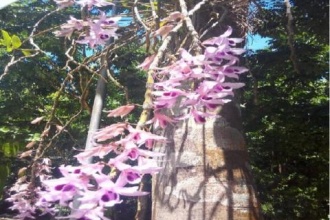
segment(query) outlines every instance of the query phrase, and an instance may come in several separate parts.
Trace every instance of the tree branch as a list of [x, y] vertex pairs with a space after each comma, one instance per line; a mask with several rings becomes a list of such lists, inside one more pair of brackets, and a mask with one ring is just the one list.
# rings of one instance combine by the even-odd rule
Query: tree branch
[[286, 14], [288, 18], [287, 28], [288, 40], [288, 45], [290, 49], [291, 53], [290, 54], [290, 59], [292, 62], [294, 70], [299, 74], [300, 74], [299, 64], [298, 63], [294, 45], [294, 39], [293, 22], [293, 18], [291, 10], [291, 5], [289, 1], [290, 0], [285, 0], [284, 2], [286, 6]]

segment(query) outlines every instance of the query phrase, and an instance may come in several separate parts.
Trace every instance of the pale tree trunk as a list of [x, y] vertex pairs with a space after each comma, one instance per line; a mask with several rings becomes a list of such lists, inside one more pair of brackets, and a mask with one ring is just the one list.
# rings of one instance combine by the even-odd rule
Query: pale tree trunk
[[244, 139], [238, 127], [240, 118], [238, 114], [238, 110], [234, 103], [225, 105], [221, 111], [223, 116], [217, 119], [209, 120], [203, 125], [197, 124], [192, 120], [187, 121], [176, 127], [168, 128], [165, 132], [165, 136], [169, 139], [167, 145], [158, 145], [156, 150], [162, 152], [166, 155], [161, 164], [164, 168], [160, 173], [154, 176], [153, 181], [153, 189], [152, 220], [171, 220], [175, 219], [182, 220], [222, 220], [226, 219], [233, 220], [248, 220], [261, 219], [258, 202], [256, 198], [256, 193], [253, 184], [253, 180], [249, 168], [247, 151], [245, 145]]
[[[208, 120], [204, 125], [196, 124], [193, 119], [189, 120], [168, 128], [164, 132], [164, 136], [168, 138], [168, 143], [155, 146], [155, 151], [163, 152], [166, 156], [158, 162], [165, 168], [158, 174], [153, 176], [152, 191], [152, 220], [247, 220], [262, 219], [255, 189], [249, 167], [247, 150], [241, 128], [241, 122], [239, 104], [234, 100], [219, 109], [220, 118]], [[244, 33], [244, 25], [238, 26], [231, 16], [235, 16], [229, 7], [235, 5], [245, 12], [247, 8], [247, 1], [238, 1], [210, 1], [210, 4], [205, 4], [200, 13], [193, 17], [194, 25], [200, 34], [213, 16], [218, 20], [218, 27], [204, 35], [208, 38], [219, 35], [224, 32], [228, 25], [232, 25], [236, 33]]]

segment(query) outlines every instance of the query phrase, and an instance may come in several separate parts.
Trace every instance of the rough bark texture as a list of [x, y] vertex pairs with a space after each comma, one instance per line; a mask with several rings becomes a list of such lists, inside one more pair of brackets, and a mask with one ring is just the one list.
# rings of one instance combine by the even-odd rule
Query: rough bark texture
[[[165, 153], [165, 157], [158, 163], [165, 168], [158, 174], [153, 176], [152, 195], [152, 220], [231, 220], [248, 220], [261, 219], [260, 211], [249, 167], [247, 151], [242, 133], [239, 107], [235, 100], [219, 109], [220, 118], [207, 121], [205, 125], [196, 124], [193, 119], [178, 124], [174, 127], [168, 127], [164, 132], [164, 136], [168, 138], [168, 143], [156, 146], [155, 150]], [[247, 13], [248, 1], [244, 0], [214, 0], [206, 2], [192, 18], [194, 27], [199, 34], [204, 34], [202, 40], [222, 34], [230, 25], [234, 28], [236, 37], [243, 36], [246, 31], [246, 26], [245, 22]], [[189, 10], [200, 1], [186, 1]]]
[[165, 135], [170, 139], [167, 145], [160, 145], [156, 147], [157, 151], [164, 152], [167, 156], [160, 162], [164, 167], [162, 172], [154, 176], [153, 181], [153, 205], [152, 220], [171, 220], [175, 219], [184, 220], [222, 220], [226, 219], [241, 220], [249, 220], [260, 219], [259, 207], [249, 169], [247, 150], [246, 151], [244, 139], [238, 127], [239, 120], [238, 110], [232, 102], [222, 109], [223, 117], [214, 120], [210, 120], [204, 125], [198, 125], [192, 120], [183, 123], [181, 126], [169, 128], [165, 131]]
[[[196, 124], [193, 119], [172, 127], [168, 127], [164, 132], [168, 140], [166, 145], [158, 145], [155, 150], [162, 152], [166, 155], [160, 163], [164, 168], [161, 172], [153, 177], [152, 220], [222, 220], [226, 219], [233, 220], [248, 220], [261, 219], [261, 215], [251, 174], [250, 174], [247, 151], [241, 127], [240, 111], [238, 105], [234, 101], [223, 107], [219, 113], [222, 117], [208, 121], [203, 125]], [[193, 17], [194, 25], [199, 34], [206, 32], [204, 39], [218, 35], [224, 32], [230, 24], [233, 28], [236, 36], [242, 36], [246, 30], [244, 22], [248, 5], [246, 1], [238, 0], [234, 1], [211, 1], [203, 6]], [[217, 19], [213, 23], [218, 22], [217, 26], [205, 32], [213, 18]]]

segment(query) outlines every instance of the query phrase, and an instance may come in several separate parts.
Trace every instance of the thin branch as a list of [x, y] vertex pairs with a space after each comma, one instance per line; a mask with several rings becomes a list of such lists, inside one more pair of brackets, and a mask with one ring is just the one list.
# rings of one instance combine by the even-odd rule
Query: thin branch
[[224, 10], [220, 18], [215, 22], [213, 21], [215, 20], [211, 18], [211, 20], [207, 23], [206, 27], [212, 22], [214, 22], [212, 25], [205, 30], [203, 32], [200, 36], [201, 39], [209, 32], [215, 27], [221, 23], [225, 18], [228, 13], [228, 9], [226, 7], [222, 6], [223, 11]]
[[9, 68], [19, 62], [25, 59], [25, 58], [29, 58], [37, 56], [40, 53], [46, 54], [47, 55], [45, 51], [41, 50], [39, 46], [38, 45], [34, 43], [34, 39], [32, 38], [36, 35], [35, 33], [40, 23], [48, 17], [56, 12], [60, 10], [61, 9], [57, 9], [55, 10], [50, 12], [45, 15], [35, 23], [31, 32], [28, 38], [30, 43], [34, 48], [35, 46], [35, 53], [27, 56], [22, 56], [15, 60], [14, 54], [12, 57], [9, 63], [6, 64], [3, 74], [1, 74], [0, 78], [0, 82], [9, 72]]
[[83, 67], [84, 68], [91, 73], [95, 75], [101, 75], [97, 72], [99, 71], [95, 71], [92, 69], [87, 65], [83, 63], [81, 63], [75, 60], [71, 54], [70, 56], [70, 51], [74, 49], [75, 48], [74, 44], [75, 45], [74, 41], [72, 41], [72, 45], [70, 47], [66, 52], [65, 55], [70, 59], [67, 62], [66, 67], [68, 67], [68, 62], [70, 61], [80, 67]]
[[201, 53], [201, 48], [199, 45], [199, 36], [196, 30], [193, 25], [192, 20], [190, 19], [185, 0], [179, 0], [182, 14], [183, 14], [185, 23], [186, 23], [188, 29], [191, 34], [192, 38], [192, 47], [191, 47], [194, 51], [195, 49], [197, 53]]
[[56, 12], [57, 12], [61, 9], [59, 8], [58, 8], [55, 10], [50, 12], [45, 15], [40, 19], [37, 21], [33, 27], [33, 29], [30, 34], [29, 38], [30, 44], [36, 48], [36, 50], [37, 50], [45, 54], [47, 53], [42, 50], [40, 48], [37, 44], [34, 43], [34, 39], [33, 36], [34, 36], [37, 29], [40, 23], [48, 17]]
[[134, 13], [135, 16], [138, 22], [143, 26], [146, 31], [149, 31], [150, 30], [148, 26], [143, 22], [137, 7], [138, 0], [135, 0], [134, 3], [133, 9]]
[[198, 10], [202, 7], [202, 5], [206, 4], [209, 0], [204, 0], [195, 5], [195, 7], [188, 12], [188, 16], [191, 16]]
[[154, 4], [154, 0], [150, 0], [151, 9], [153, 18], [154, 18], [155, 24], [156, 22], [159, 17], [157, 14]]
[[172, 39], [172, 35], [179, 30], [182, 26], [182, 22], [179, 22], [173, 29], [165, 38], [162, 44], [159, 48], [157, 53], [153, 61], [150, 65], [147, 77], [146, 88], [147, 88], [145, 94], [144, 98], [145, 98], [143, 105], [143, 110], [140, 116], [139, 121], [137, 125], [137, 129], [142, 129], [147, 121], [149, 117], [151, 109], [152, 109], [152, 94], [151, 96], [154, 81], [153, 76], [154, 72], [157, 68], [159, 64], [160, 60], [164, 55], [165, 52], [168, 47], [169, 44]]
[[[43, 131], [41, 135], [41, 138], [38, 146], [36, 150], [36, 154], [33, 159], [32, 161], [31, 170], [31, 184], [34, 188], [36, 185], [36, 175], [38, 163], [37, 162], [43, 155], [46, 149], [44, 142], [45, 142], [47, 136], [49, 131], [52, 124], [52, 121], [55, 116], [55, 114], [57, 107], [59, 103], [59, 99], [61, 96], [65, 88], [66, 82], [71, 79], [71, 75], [67, 74], [66, 78], [63, 81], [60, 88], [56, 94], [53, 104], [48, 121], [47, 121]], [[51, 140], [48, 144], [48, 146], [50, 146], [52, 142]], [[58, 134], [54, 136], [58, 136], [60, 134]], [[53, 136], [52, 140], [55, 139]]]
[[284, 2], [286, 6], [286, 14], [288, 18], [287, 28], [288, 38], [288, 44], [291, 52], [290, 57], [290, 59], [292, 62], [294, 70], [299, 74], [300, 74], [299, 65], [298, 63], [294, 45], [294, 39], [293, 22], [293, 17], [291, 11], [291, 5], [289, 1], [290, 0], [284, 0]]
[[109, 61], [105, 60], [105, 66], [107, 72], [107, 76], [110, 80], [111, 81], [115, 84], [115, 86], [119, 87], [119, 88], [124, 90], [125, 95], [126, 103], [129, 104], [129, 98], [128, 91], [127, 87], [123, 86], [113, 75], [110, 70], [110, 68], [106, 68], [108, 66], [108, 62]]

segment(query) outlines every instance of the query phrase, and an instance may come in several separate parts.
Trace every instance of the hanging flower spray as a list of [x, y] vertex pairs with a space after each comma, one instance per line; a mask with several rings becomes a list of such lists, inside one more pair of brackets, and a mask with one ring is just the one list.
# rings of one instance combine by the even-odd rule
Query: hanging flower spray
[[[71, 215], [62, 218], [89, 219], [107, 219], [104, 215], [105, 209], [122, 202], [122, 196], [143, 196], [149, 193], [139, 191], [136, 185], [140, 183], [142, 176], [146, 174], [154, 174], [162, 169], [156, 162], [157, 158], [161, 158], [163, 154], [152, 151], [155, 143], [166, 143], [166, 138], [154, 134], [148, 131], [137, 129], [127, 122], [120, 122], [100, 129], [93, 136], [93, 148], [81, 152], [75, 156], [80, 164], [79, 166], [60, 166], [61, 178], [51, 179], [50, 174], [50, 162], [46, 159], [41, 162], [38, 170], [41, 186], [34, 189], [33, 200], [26, 194], [30, 184], [21, 178], [12, 189], [15, 193], [8, 200], [14, 203], [12, 208], [20, 211], [19, 218], [33, 217], [37, 209], [43, 213], [55, 214], [58, 210], [56, 204], [73, 209]], [[159, 127], [164, 129], [169, 125], [192, 117], [196, 123], [204, 123], [210, 117], [218, 117], [216, 109], [226, 103], [231, 101], [230, 97], [234, 96], [233, 90], [242, 87], [243, 83], [228, 81], [228, 79], [238, 79], [239, 75], [247, 71], [247, 69], [238, 65], [239, 56], [245, 51], [235, 46], [244, 40], [237, 38], [229, 38], [233, 30], [229, 27], [227, 31], [221, 35], [204, 41], [200, 43], [203, 53], [196, 55], [191, 54], [183, 48], [179, 49], [179, 56], [176, 61], [167, 66], [153, 70], [154, 82], [151, 93], [153, 101], [152, 105], [153, 117], [146, 124], [152, 124], [153, 128]], [[71, 17], [66, 24], [61, 25], [61, 29], [54, 34], [59, 37], [71, 37], [76, 32], [81, 32], [80, 37], [76, 42], [80, 44], [86, 44], [92, 47], [103, 45], [112, 37], [118, 38], [117, 32], [119, 17], [107, 17], [106, 13], [99, 11], [99, 18], [81, 20]], [[60, 8], [68, 7], [76, 3], [90, 10], [94, 7], [101, 7], [113, 4], [103, 0], [55, 0]], [[131, 104], [122, 106], [108, 112], [108, 117], [126, 117], [136, 106]], [[151, 33], [155, 37], [166, 37], [175, 26], [171, 23]], [[184, 15], [179, 12], [173, 12], [165, 20], [180, 22], [184, 19]], [[151, 64], [156, 55], [151, 55], [138, 67], [148, 71]], [[72, 201], [74, 197], [80, 202], [79, 207], [73, 207]], [[174, 107], [178, 109], [175, 114], [171, 111]], [[90, 158], [94, 158], [94, 162], [90, 163]], [[112, 157], [108, 160], [110, 153]]]

